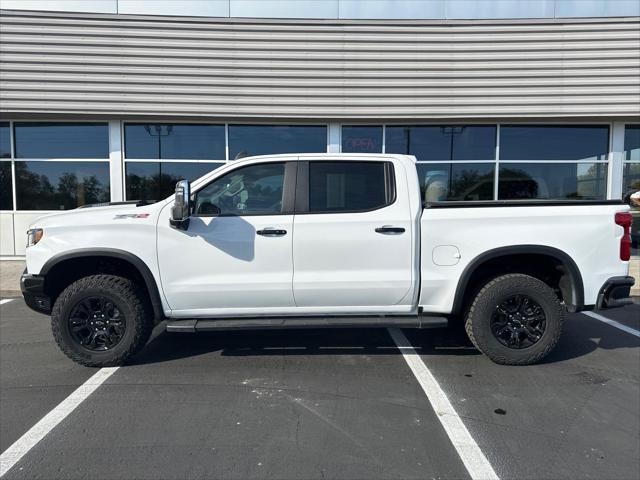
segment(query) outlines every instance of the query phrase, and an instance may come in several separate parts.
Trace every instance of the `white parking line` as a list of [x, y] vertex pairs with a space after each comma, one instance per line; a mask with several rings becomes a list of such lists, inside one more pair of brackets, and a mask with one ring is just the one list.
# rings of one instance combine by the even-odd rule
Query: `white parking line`
[[591, 311], [582, 311], [583, 314], [605, 323], [640, 338], [640, 331], [637, 330], [603, 316]]
[[1, 299], [0, 301], [0, 305], [2, 305], [10, 302], [14, 299]]
[[408, 365], [424, 391], [444, 429], [473, 480], [500, 480], [478, 445], [474, 440], [437, 381], [414, 348], [401, 330], [397, 328], [389, 328], [389, 333], [402, 353]]
[[46, 415], [20, 438], [5, 451], [0, 456], [0, 477], [4, 476], [15, 464], [78, 406], [87, 398], [120, 367], [101, 368], [82, 385]]

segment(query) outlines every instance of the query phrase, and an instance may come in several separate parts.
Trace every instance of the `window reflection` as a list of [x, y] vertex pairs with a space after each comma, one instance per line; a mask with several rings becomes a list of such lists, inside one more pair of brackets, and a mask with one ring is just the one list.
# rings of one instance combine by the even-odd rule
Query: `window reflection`
[[0, 161], [0, 210], [13, 210], [12, 187], [12, 182], [11, 161]]
[[382, 207], [393, 199], [387, 197], [385, 166], [384, 162], [309, 162], [309, 212], [331, 212], [364, 211]]
[[214, 214], [221, 215], [259, 215], [276, 214], [282, 212], [282, 198], [283, 194], [285, 163], [267, 163], [242, 167], [216, 179], [197, 193], [195, 202], [197, 214], [205, 216]]
[[500, 159], [529, 161], [538, 160], [606, 160], [609, 148], [609, 127], [604, 125], [560, 126], [529, 125], [501, 125], [500, 132]]
[[126, 158], [135, 159], [182, 159], [205, 160], [225, 160], [225, 125], [191, 124], [127, 124], [125, 126], [125, 150]]
[[382, 144], [383, 130], [382, 126], [342, 126], [342, 153], [382, 153]]
[[629, 192], [640, 191], [640, 163], [631, 162], [624, 164], [623, 187], [623, 193]]
[[55, 123], [33, 122], [14, 122], [15, 148], [16, 158], [35, 158], [39, 159], [48, 158], [109, 158], [109, 132], [107, 123]]
[[495, 160], [496, 125], [484, 125], [464, 126], [458, 125], [456, 126], [386, 126], [385, 152], [415, 155], [419, 161], [469, 160]]
[[24, 210], [65, 210], [88, 204], [106, 202], [110, 201], [109, 162], [75, 162], [53, 161], [15, 161], [16, 181], [17, 209]]
[[0, 122], [0, 158], [11, 158], [10, 132], [10, 126], [8, 122]]
[[633, 161], [640, 161], [640, 125], [626, 125], [625, 128], [624, 151], [624, 160]]
[[499, 199], [517, 200], [526, 199], [604, 199], [606, 195], [607, 164], [601, 163], [560, 164], [538, 163], [512, 163], [500, 165], [499, 182]]
[[174, 193], [176, 182], [185, 179], [191, 181], [195, 180], [221, 166], [224, 163], [170, 162], [126, 162], [126, 199], [131, 200], [159, 201], [166, 198]]
[[444, 163], [418, 163], [417, 166], [422, 197], [425, 202], [470, 200], [492, 200], [494, 195], [494, 164]]
[[324, 153], [327, 149], [327, 130], [325, 125], [299, 125], [295, 126], [277, 125], [229, 125], [229, 160], [248, 156], [286, 153]]

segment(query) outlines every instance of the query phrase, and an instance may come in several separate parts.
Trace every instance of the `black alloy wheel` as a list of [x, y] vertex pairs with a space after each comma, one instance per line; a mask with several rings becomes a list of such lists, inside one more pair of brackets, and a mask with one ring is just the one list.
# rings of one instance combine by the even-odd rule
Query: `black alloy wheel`
[[69, 331], [74, 341], [83, 348], [93, 351], [105, 351], [111, 349], [120, 343], [126, 330], [125, 316], [113, 301], [103, 296], [90, 296], [84, 298], [73, 307], [68, 318]]
[[542, 337], [546, 328], [546, 316], [542, 307], [528, 295], [517, 294], [508, 297], [496, 306], [491, 318], [490, 327], [495, 338], [503, 345], [511, 349], [524, 349], [535, 345]]

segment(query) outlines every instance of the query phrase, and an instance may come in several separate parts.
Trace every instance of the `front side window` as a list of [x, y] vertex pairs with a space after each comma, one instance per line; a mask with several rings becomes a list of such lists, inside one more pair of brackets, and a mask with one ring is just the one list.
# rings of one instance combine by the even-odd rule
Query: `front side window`
[[383, 207], [393, 201], [393, 193], [390, 179], [392, 166], [386, 162], [309, 162], [309, 212], [348, 212], [365, 211]]
[[233, 215], [237, 216], [278, 214], [282, 212], [282, 204], [284, 184], [285, 163], [267, 163], [247, 166], [232, 171], [215, 180], [195, 194], [195, 214], [200, 216], [217, 215]]

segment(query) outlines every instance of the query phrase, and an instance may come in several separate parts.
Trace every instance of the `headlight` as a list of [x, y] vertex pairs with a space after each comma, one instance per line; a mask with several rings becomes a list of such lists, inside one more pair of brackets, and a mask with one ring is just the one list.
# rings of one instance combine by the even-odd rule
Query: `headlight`
[[29, 247], [34, 245], [38, 243], [41, 239], [43, 235], [43, 229], [37, 228], [33, 229], [29, 229], [27, 232], [27, 245], [25, 246]]

